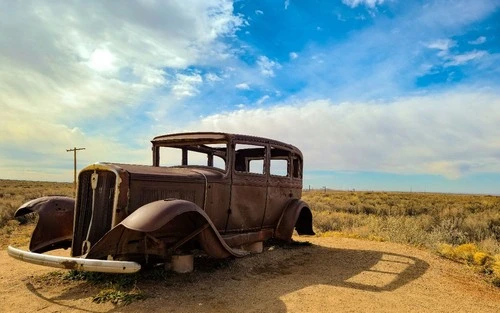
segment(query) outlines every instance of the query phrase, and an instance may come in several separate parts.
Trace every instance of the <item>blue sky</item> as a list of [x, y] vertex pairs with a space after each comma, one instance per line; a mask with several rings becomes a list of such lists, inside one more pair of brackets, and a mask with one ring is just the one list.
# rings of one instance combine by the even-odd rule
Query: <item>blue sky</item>
[[87, 148], [78, 154], [80, 167], [99, 161], [111, 161], [150, 164], [150, 139], [156, 135], [182, 131], [223, 131], [264, 136], [292, 143], [302, 150], [305, 158], [305, 187], [347, 189], [454, 192], [500, 194], [500, 0], [454, 1], [351, 0], [333, 1], [165, 1], [143, 0], [118, 2], [84, 1], [2, 1], [4, 10], [0, 12], [0, 131], [0, 178], [63, 181], [72, 180], [72, 155], [65, 150], [74, 146]]

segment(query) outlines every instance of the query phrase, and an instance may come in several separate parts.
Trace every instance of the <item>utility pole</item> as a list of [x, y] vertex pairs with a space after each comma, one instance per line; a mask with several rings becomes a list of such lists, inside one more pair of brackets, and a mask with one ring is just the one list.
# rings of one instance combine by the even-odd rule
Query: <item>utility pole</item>
[[77, 165], [76, 152], [80, 150], [85, 150], [85, 148], [78, 148], [74, 147], [73, 149], [66, 149], [67, 152], [74, 152], [74, 186], [75, 198], [76, 196], [76, 177]]

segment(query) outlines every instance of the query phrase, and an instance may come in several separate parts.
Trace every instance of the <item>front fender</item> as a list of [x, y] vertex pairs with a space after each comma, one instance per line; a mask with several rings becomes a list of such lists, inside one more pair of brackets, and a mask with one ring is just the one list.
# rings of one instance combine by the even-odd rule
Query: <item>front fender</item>
[[71, 246], [73, 231], [73, 224], [75, 200], [71, 198], [62, 196], [48, 196], [35, 199], [25, 203], [17, 209], [14, 216], [19, 217], [31, 213], [37, 213], [39, 217], [37, 224], [32, 234], [29, 247], [29, 251], [40, 253], [60, 248], [68, 248]]
[[287, 205], [284, 210], [276, 228], [274, 237], [278, 239], [286, 241], [290, 241], [293, 233], [294, 227], [297, 231], [299, 235], [315, 235], [312, 226], [312, 214], [307, 203], [302, 200], [296, 199], [292, 199]]
[[138, 255], [155, 254], [164, 258], [168, 257], [184, 244], [194, 241], [210, 256], [218, 258], [225, 258], [231, 256], [241, 257], [247, 254], [241, 251], [230, 248], [224, 241], [206, 213], [194, 203], [184, 200], [171, 199], [156, 201], [142, 206], [112, 229], [90, 249], [87, 258], [102, 258], [109, 255], [122, 257], [127, 260], [127, 255]]

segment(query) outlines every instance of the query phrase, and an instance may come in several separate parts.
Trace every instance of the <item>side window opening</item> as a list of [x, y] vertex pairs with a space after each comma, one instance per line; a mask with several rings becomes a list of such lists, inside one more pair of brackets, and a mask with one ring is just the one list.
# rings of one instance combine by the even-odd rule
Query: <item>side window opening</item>
[[266, 151], [264, 146], [244, 144], [235, 144], [235, 169], [237, 172], [244, 173], [264, 175], [265, 173], [265, 162]]
[[263, 175], [265, 173], [264, 170], [264, 160], [262, 159], [250, 159], [249, 162], [249, 167], [248, 172], [254, 174], [259, 174]]
[[290, 157], [291, 152], [287, 150], [275, 147], [271, 147], [270, 171], [271, 175], [275, 176], [290, 177], [290, 168], [291, 168], [289, 163]]
[[276, 176], [281, 176], [285, 177], [288, 176], [288, 160], [286, 159], [271, 159], [270, 166], [270, 174]]

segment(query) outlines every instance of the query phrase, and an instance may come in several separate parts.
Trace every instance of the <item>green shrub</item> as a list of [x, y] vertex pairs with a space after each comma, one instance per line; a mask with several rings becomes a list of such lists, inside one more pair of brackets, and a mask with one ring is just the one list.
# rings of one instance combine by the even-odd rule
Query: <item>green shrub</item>
[[110, 302], [116, 305], [127, 305], [133, 302], [138, 300], [142, 300], [146, 299], [146, 295], [142, 292], [140, 290], [134, 289], [130, 291], [124, 291], [113, 288], [102, 289], [96, 296], [95, 295], [92, 299], [93, 302], [100, 303]]

